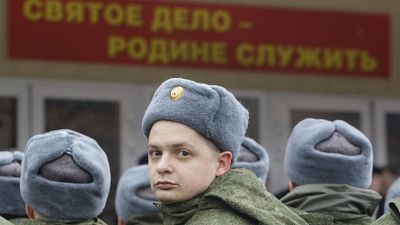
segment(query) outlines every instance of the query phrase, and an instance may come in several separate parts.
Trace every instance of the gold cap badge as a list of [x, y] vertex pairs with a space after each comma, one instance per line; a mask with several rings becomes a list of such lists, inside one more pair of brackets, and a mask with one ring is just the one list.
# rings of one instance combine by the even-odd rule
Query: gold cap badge
[[184, 88], [182, 87], [178, 86], [174, 88], [173, 88], [170, 94], [170, 98], [173, 100], [177, 100], [183, 97], [184, 93]]

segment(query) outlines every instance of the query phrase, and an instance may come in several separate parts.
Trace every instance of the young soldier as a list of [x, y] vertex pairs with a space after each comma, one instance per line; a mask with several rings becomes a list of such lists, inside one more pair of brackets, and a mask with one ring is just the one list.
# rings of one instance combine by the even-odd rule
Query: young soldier
[[321, 119], [305, 119], [296, 125], [288, 141], [285, 157], [285, 169], [290, 179], [289, 186], [290, 192], [280, 200], [290, 207], [299, 209], [298, 213], [311, 224], [322, 224], [326, 225], [333, 224], [370, 224], [374, 221], [371, 217], [381, 197], [377, 192], [368, 189], [371, 183], [373, 154], [371, 145], [367, 137], [358, 130], [344, 121], [338, 120], [332, 122]]
[[151, 188], [160, 202], [157, 206], [162, 210], [164, 224], [168, 225], [177, 224], [198, 225], [202, 224], [213, 225], [233, 224], [237, 225], [248, 224], [289, 224], [307, 224], [299, 217], [270, 194], [253, 173], [247, 170], [242, 170], [231, 169], [231, 163], [236, 159], [247, 128], [248, 120], [248, 112], [235, 98], [232, 94], [222, 87], [214, 85], [201, 84], [185, 79], [174, 78], [166, 81], [157, 89], [145, 113], [143, 120], [143, 130], [148, 139], [148, 147]]
[[94, 139], [70, 130], [57, 130], [46, 133], [37, 135], [30, 138], [26, 146], [25, 157], [22, 163], [21, 182], [20, 186], [22, 197], [26, 204], [28, 219], [19, 221], [13, 221], [14, 224], [46, 224], [50, 225], [59, 224], [104, 225], [105, 223], [97, 218], [104, 208], [110, 187], [110, 170], [107, 156]]
[[269, 161], [269, 156], [267, 151], [264, 147], [259, 144], [254, 140], [246, 136], [243, 141], [236, 162], [232, 166], [232, 168], [242, 168], [247, 169], [253, 172], [262, 182], [264, 185], [266, 182], [270, 164]]
[[16, 152], [1, 151], [0, 154], [0, 215], [5, 219], [26, 218], [25, 205], [20, 193], [20, 185], [21, 163], [24, 156], [23, 152], [15, 151]]
[[155, 198], [154, 194], [151, 191], [149, 177], [149, 170], [148, 165], [141, 165], [129, 169], [123, 173], [119, 180], [116, 194], [115, 205], [118, 218], [118, 225], [162, 225], [162, 219], [160, 210], [153, 205]]

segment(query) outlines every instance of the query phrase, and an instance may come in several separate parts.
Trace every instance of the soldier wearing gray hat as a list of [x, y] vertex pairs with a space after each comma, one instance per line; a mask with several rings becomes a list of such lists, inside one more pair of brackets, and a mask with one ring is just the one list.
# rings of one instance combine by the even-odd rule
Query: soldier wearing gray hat
[[290, 179], [289, 186], [290, 192], [280, 200], [284, 203], [300, 211], [296, 211], [311, 224], [334, 224], [372, 224], [372, 215], [381, 197], [377, 192], [368, 189], [371, 183], [373, 154], [371, 144], [367, 137], [361, 132], [349, 124], [341, 120], [331, 121], [320, 119], [305, 119], [295, 126], [288, 140], [285, 157], [285, 169]]
[[19, 187], [20, 183], [21, 165], [22, 160], [24, 156], [23, 152], [15, 151], [16, 152], [1, 151], [0, 154], [0, 216], [6, 219], [21, 218], [26, 217], [25, 208], [25, 204], [22, 199]]
[[148, 139], [148, 148], [151, 188], [160, 202], [156, 204], [162, 211], [164, 224], [203, 224], [214, 225], [233, 224], [240, 225], [261, 224], [290, 225], [306, 223], [265, 189], [265, 187], [252, 172], [242, 169], [231, 169], [231, 165], [236, 161], [248, 124], [248, 112], [236, 99], [231, 93], [221, 86], [204, 84], [180, 78], [173, 78], [162, 83], [156, 91], [145, 113], [142, 124], [143, 130]]
[[123, 173], [119, 180], [117, 188], [115, 203], [116, 211], [118, 218], [118, 225], [162, 225], [162, 219], [160, 210], [153, 204], [155, 197], [150, 188], [149, 173], [148, 165], [142, 165], [140, 166], [132, 167]]
[[21, 179], [20, 188], [22, 197], [26, 204], [27, 212], [29, 220], [13, 221], [14, 224], [94, 224], [104, 225], [105, 223], [97, 217], [102, 211], [105, 205], [110, 186], [110, 170], [108, 160], [106, 155], [96, 141], [89, 137], [71, 130], [56, 130], [47, 133], [36, 135], [29, 139], [26, 146], [25, 157], [22, 163]]

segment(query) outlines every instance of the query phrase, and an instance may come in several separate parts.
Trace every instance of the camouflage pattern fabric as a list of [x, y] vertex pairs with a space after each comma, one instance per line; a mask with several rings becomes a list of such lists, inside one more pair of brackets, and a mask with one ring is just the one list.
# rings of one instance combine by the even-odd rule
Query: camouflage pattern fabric
[[157, 204], [163, 214], [163, 221], [165, 225], [178, 225], [182, 224], [191, 225], [251, 225], [257, 224], [262, 225], [306, 225], [307, 223], [267, 191], [265, 187], [253, 173], [244, 169], [232, 169], [222, 176], [216, 178], [207, 191], [192, 199], [174, 204]]
[[125, 224], [128, 225], [162, 225], [163, 223], [162, 217], [161, 214], [149, 214], [145, 215], [138, 215], [134, 216], [128, 220]]
[[4, 218], [0, 216], [0, 225], [12, 225], [14, 224], [10, 222]]
[[107, 225], [105, 222], [98, 218], [93, 219], [79, 222], [68, 221], [62, 220], [42, 219], [19, 219], [11, 220], [9, 221], [13, 223], [11, 224], [20, 225], [63, 225], [67, 224], [74, 225]]
[[[373, 221], [372, 215], [379, 202], [381, 197], [377, 192], [367, 189], [358, 188], [346, 185], [324, 184], [313, 184], [311, 185], [302, 185], [297, 187], [281, 199], [282, 202], [288, 206], [296, 209], [294, 211], [310, 224], [319, 224], [350, 225], [370, 225]], [[333, 220], [333, 221], [329, 223], [325, 222]]]
[[309, 213], [295, 208], [289, 207], [292, 210], [310, 225], [334, 225], [334, 217], [329, 215], [322, 214], [316, 213]]
[[371, 224], [374, 225], [399, 225], [400, 223], [400, 197], [396, 197], [398, 198], [393, 199], [389, 204], [390, 211], [389, 212], [385, 214], [373, 223]]

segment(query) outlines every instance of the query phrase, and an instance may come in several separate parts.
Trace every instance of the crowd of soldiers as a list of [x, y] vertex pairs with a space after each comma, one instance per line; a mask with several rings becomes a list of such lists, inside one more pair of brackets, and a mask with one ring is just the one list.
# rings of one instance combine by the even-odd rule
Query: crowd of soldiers
[[[295, 126], [288, 140], [284, 160], [285, 171], [290, 180], [288, 186], [290, 191], [279, 200], [267, 190], [265, 185], [269, 168], [269, 157], [266, 149], [254, 140], [245, 136], [250, 115], [232, 93], [220, 86], [203, 84], [180, 78], [171, 78], [162, 83], [155, 92], [143, 117], [142, 128], [147, 138], [148, 164], [133, 167], [125, 171], [119, 179], [115, 201], [115, 208], [119, 225], [143, 224], [234, 225], [331, 225], [357, 224], [390, 225], [400, 223], [400, 181], [394, 182], [387, 194], [384, 215], [376, 219], [373, 215], [382, 196], [371, 188], [373, 161], [373, 150], [369, 139], [359, 130], [342, 120], [331, 121], [311, 118], [304, 119]], [[33, 136], [28, 141], [24, 152], [0, 152], [0, 224], [45, 224], [54, 225], [63, 224], [102, 225], [107, 224], [98, 217], [105, 206], [110, 187], [111, 178], [109, 162], [105, 153], [95, 140], [83, 134], [67, 129], [61, 129]]]

